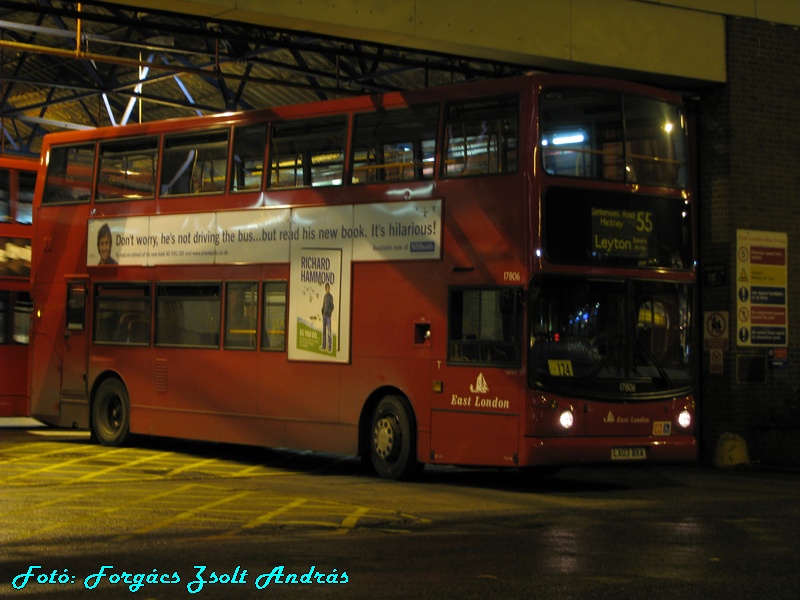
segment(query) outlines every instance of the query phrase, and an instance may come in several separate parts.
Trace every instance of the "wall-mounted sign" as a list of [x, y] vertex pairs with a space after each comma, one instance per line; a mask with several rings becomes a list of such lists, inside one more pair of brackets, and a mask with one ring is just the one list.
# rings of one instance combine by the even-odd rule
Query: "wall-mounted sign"
[[737, 259], [736, 274], [737, 296], [737, 342], [739, 346], [788, 346], [787, 266], [788, 262], [788, 238], [787, 233], [744, 230], [737, 230]]
[[717, 349], [724, 350], [728, 349], [729, 343], [729, 311], [706, 311], [704, 314], [704, 330], [703, 334], [704, 348], [708, 350]]
[[703, 266], [703, 282], [705, 286], [712, 287], [720, 287], [727, 284], [727, 266], [723, 264], [711, 264]]

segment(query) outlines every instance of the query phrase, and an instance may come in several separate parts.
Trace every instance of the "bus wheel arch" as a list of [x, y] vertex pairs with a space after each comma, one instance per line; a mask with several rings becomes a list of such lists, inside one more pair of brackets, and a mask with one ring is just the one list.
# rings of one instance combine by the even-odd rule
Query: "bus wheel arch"
[[90, 407], [90, 425], [92, 437], [104, 446], [123, 446], [128, 442], [131, 436], [130, 431], [130, 401], [127, 388], [121, 379], [115, 374], [108, 374], [98, 379], [93, 388]]
[[382, 388], [374, 392], [367, 401], [362, 412], [360, 427], [361, 434], [360, 453], [362, 464], [381, 477], [397, 480], [410, 478], [418, 472], [422, 466], [417, 459], [417, 445], [416, 418], [410, 402], [402, 392], [393, 388]]

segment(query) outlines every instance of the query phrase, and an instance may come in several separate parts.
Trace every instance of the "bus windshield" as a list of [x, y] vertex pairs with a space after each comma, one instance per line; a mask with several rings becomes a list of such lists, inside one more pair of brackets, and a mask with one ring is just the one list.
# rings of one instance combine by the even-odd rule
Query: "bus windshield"
[[678, 107], [659, 100], [607, 91], [565, 88], [545, 90], [540, 97], [542, 153], [545, 171], [552, 175], [599, 179], [669, 187], [685, 187], [687, 183], [687, 157], [683, 115]]
[[531, 327], [530, 377], [532, 386], [591, 397], [626, 399], [673, 395], [686, 391], [692, 384], [691, 360], [689, 354], [691, 339], [691, 286], [683, 284], [635, 280], [596, 280], [577, 277], [545, 277], [533, 280], [530, 289]]

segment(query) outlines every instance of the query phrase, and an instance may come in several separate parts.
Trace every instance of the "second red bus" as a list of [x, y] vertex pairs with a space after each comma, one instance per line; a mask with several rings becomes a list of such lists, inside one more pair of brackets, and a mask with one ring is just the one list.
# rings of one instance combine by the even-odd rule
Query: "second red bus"
[[28, 416], [28, 377], [30, 316], [32, 304], [30, 286], [33, 195], [38, 168], [37, 160], [7, 155], [1, 155], [0, 160], [0, 417]]

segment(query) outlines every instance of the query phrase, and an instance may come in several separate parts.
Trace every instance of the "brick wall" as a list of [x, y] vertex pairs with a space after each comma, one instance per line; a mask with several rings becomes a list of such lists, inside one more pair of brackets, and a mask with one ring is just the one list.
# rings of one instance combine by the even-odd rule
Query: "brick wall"
[[[701, 453], [706, 460], [711, 459], [719, 434], [728, 431], [742, 435], [748, 441], [752, 459], [766, 463], [800, 464], [800, 269], [800, 59], [800, 31], [794, 28], [751, 19], [729, 18], [727, 22], [727, 84], [703, 92], [698, 111], [698, 134], [701, 265], [727, 265], [727, 283], [722, 286], [701, 285], [698, 325], [702, 327], [702, 311], [727, 310], [730, 315], [730, 345], [724, 356], [723, 374], [710, 374], [709, 352], [701, 349]], [[766, 383], [737, 383], [736, 364], [739, 357], [766, 356], [766, 348], [737, 347], [736, 298], [736, 229], [762, 230], [788, 233], [788, 254], [789, 366], [785, 369], [767, 369]]]

